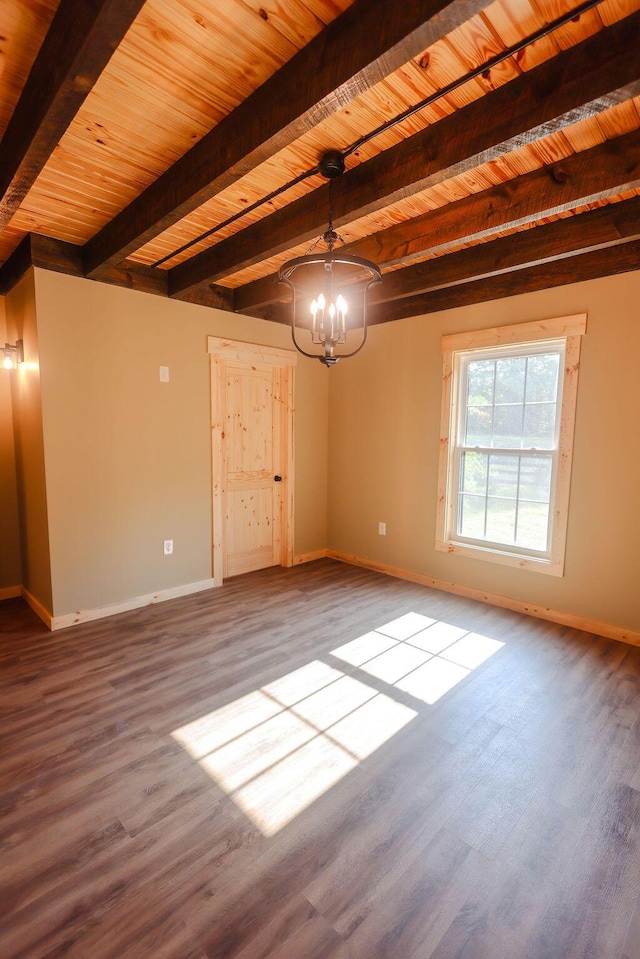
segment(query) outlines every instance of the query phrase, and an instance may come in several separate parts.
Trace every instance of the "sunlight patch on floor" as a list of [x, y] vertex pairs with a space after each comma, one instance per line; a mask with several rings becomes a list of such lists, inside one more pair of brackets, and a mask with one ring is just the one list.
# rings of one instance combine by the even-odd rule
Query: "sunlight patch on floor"
[[273, 835], [414, 718], [418, 713], [360, 681], [318, 661], [314, 661], [255, 691], [173, 732], [173, 736], [266, 835]]
[[173, 737], [267, 836], [275, 834], [414, 719], [419, 712], [407, 704], [407, 695], [423, 703], [433, 704], [503, 646], [501, 642], [422, 615], [412, 611], [333, 650], [330, 654], [358, 671], [357, 678], [323, 662], [313, 661], [173, 732]]
[[414, 612], [410, 612], [332, 651], [332, 655], [370, 675], [428, 704], [433, 704], [502, 647], [504, 643], [491, 638]]

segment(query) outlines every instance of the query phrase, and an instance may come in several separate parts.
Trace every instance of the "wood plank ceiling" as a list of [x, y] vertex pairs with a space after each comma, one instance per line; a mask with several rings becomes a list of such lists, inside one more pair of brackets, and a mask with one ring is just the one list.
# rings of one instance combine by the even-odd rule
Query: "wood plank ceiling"
[[[0, 292], [7, 292], [30, 264], [288, 323], [287, 290], [277, 283], [277, 269], [287, 258], [304, 253], [327, 225], [329, 185], [316, 170], [319, 158], [328, 147], [345, 152], [347, 171], [334, 185], [334, 222], [349, 251], [375, 260], [384, 272], [383, 283], [372, 291], [374, 323], [640, 268], [640, 0], [493, 0], [429, 0], [404, 3], [366, 0], [2, 0], [0, 15]], [[429, 98], [421, 109], [370, 138], [372, 131]], [[516, 51], [512, 48], [538, 33], [538, 38]]]

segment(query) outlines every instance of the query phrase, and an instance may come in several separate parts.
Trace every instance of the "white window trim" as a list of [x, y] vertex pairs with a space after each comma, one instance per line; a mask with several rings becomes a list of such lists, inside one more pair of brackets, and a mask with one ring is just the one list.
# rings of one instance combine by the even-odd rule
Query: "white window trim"
[[[436, 533], [436, 549], [459, 555], [484, 559], [491, 562], [558, 576], [563, 576], [566, 539], [581, 337], [586, 331], [586, 313], [576, 315], [465, 333], [442, 336], [441, 343], [443, 358], [443, 377]], [[455, 440], [458, 421], [457, 354], [501, 346], [533, 344], [540, 341], [561, 339], [565, 341], [565, 364], [560, 394], [561, 406], [555, 487], [552, 492], [551, 523], [551, 551], [547, 558], [530, 557], [493, 546], [478, 546], [457, 541], [451, 533], [455, 528], [453, 512], [455, 499], [450, 493], [453, 461], [450, 451]]]

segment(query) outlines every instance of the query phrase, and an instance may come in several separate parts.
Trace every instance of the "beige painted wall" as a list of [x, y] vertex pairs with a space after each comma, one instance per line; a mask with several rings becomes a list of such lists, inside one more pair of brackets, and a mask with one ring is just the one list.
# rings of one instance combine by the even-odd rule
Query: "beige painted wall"
[[[290, 349], [290, 333], [286, 327], [50, 272], [35, 270], [37, 300], [54, 615], [99, 607], [156, 591], [211, 578], [211, 474], [209, 364], [206, 335], [216, 335]], [[326, 547], [327, 372], [320, 364], [300, 358], [296, 373], [296, 553]], [[159, 365], [170, 366], [170, 383], [159, 383]], [[174, 539], [174, 556], [163, 557], [162, 542]]]
[[[15, 456], [14, 445], [11, 388], [12, 379], [19, 373], [6, 371], [0, 368], [0, 596], [4, 590], [20, 587], [22, 580]], [[8, 340], [6, 323], [4, 298], [0, 297], [0, 347]]]
[[[331, 549], [633, 630], [640, 630], [637, 583], [640, 572], [640, 450], [635, 442], [640, 424], [636, 364], [640, 351], [640, 325], [632, 312], [640, 296], [640, 272], [375, 327], [364, 352], [329, 371], [316, 362], [299, 357], [296, 390], [296, 554]], [[24, 585], [56, 615], [123, 601], [138, 595], [210, 578], [211, 568], [208, 334], [287, 348], [291, 345], [287, 328], [39, 270], [26, 276], [6, 300], [10, 338], [24, 333], [28, 364], [14, 387], [17, 466], [23, 518]], [[441, 379], [440, 334], [583, 312], [589, 317], [583, 345], [565, 576], [561, 579], [436, 552], [434, 545]], [[162, 539], [175, 539], [174, 557], [162, 557]], [[171, 383], [159, 384], [158, 365], [171, 368]], [[378, 537], [378, 521], [388, 523], [388, 536]]]
[[45, 469], [38, 331], [33, 273], [30, 271], [5, 298], [7, 325], [10, 341], [20, 338], [24, 341], [25, 362], [12, 376], [12, 399], [22, 564], [22, 584], [32, 597], [47, 610], [51, 610], [52, 600]]
[[[640, 444], [640, 404], [638, 387], [640, 271], [374, 327], [363, 354], [331, 370], [330, 400], [329, 509], [329, 548], [371, 560], [629, 629], [640, 630]], [[434, 550], [441, 383], [440, 335], [584, 312], [588, 313], [587, 335], [583, 338], [565, 572], [563, 578], [509, 568]], [[378, 521], [387, 522], [387, 537], [378, 536]]]

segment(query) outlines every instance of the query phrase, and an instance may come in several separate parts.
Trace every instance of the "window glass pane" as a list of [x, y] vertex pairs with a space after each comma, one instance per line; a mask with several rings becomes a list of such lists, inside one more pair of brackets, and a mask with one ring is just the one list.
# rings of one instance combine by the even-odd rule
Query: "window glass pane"
[[552, 456], [541, 456], [535, 457], [523, 456], [521, 460], [520, 475], [520, 500], [531, 501], [546, 504], [550, 502], [550, 496], [552, 465]]
[[554, 344], [552, 352], [534, 352], [545, 349], [544, 344], [493, 346], [484, 352], [461, 351], [455, 382], [459, 391], [455, 401], [459, 416], [455, 435], [457, 468], [451, 459], [452, 474], [457, 476], [458, 488], [450, 493], [457, 530], [448, 530], [448, 536], [482, 543], [491, 551], [509, 553], [548, 552], [551, 526], [550, 509], [556, 459], [557, 421], [560, 409], [558, 391], [565, 364], [563, 346]]
[[513, 357], [497, 360], [496, 367], [495, 403], [522, 403], [524, 399], [525, 385], [525, 379], [526, 357]]
[[[548, 512], [549, 508], [552, 459], [550, 455], [540, 457], [467, 452], [462, 455], [461, 478], [460, 527], [457, 534], [467, 537], [509, 546], [516, 545], [528, 549], [544, 551], [547, 547]], [[486, 487], [488, 496], [483, 496]]]
[[526, 402], [551, 401], [556, 401], [560, 353], [550, 353], [528, 357], [526, 396]]
[[491, 407], [469, 407], [467, 411], [465, 438], [465, 445], [470, 446], [490, 446], [493, 430], [493, 411]]
[[521, 449], [522, 445], [522, 431], [523, 405], [495, 406], [493, 439], [491, 444], [493, 448]]
[[553, 448], [555, 439], [556, 404], [552, 403], [541, 403], [526, 406], [524, 416], [524, 431], [523, 444], [525, 448], [534, 447], [546, 449]]
[[491, 455], [489, 465], [488, 495], [515, 498], [518, 491], [518, 463], [519, 457], [514, 455], [509, 456]]
[[548, 504], [542, 503], [525, 503], [521, 502], [518, 511], [518, 526], [516, 544], [524, 548], [544, 551], [547, 547], [548, 512]]
[[485, 497], [473, 494], [461, 494], [460, 499], [460, 513], [458, 534], [469, 538], [484, 539], [485, 506]]
[[471, 406], [492, 405], [494, 400], [494, 389], [495, 361], [491, 360], [469, 362], [467, 369], [467, 396], [466, 405]]
[[487, 481], [487, 463], [488, 457], [486, 453], [468, 452], [462, 453], [461, 480], [461, 488], [464, 492], [485, 494]]
[[513, 544], [515, 540], [516, 508], [516, 500], [487, 497], [487, 506], [486, 539], [499, 543], [507, 545]]

